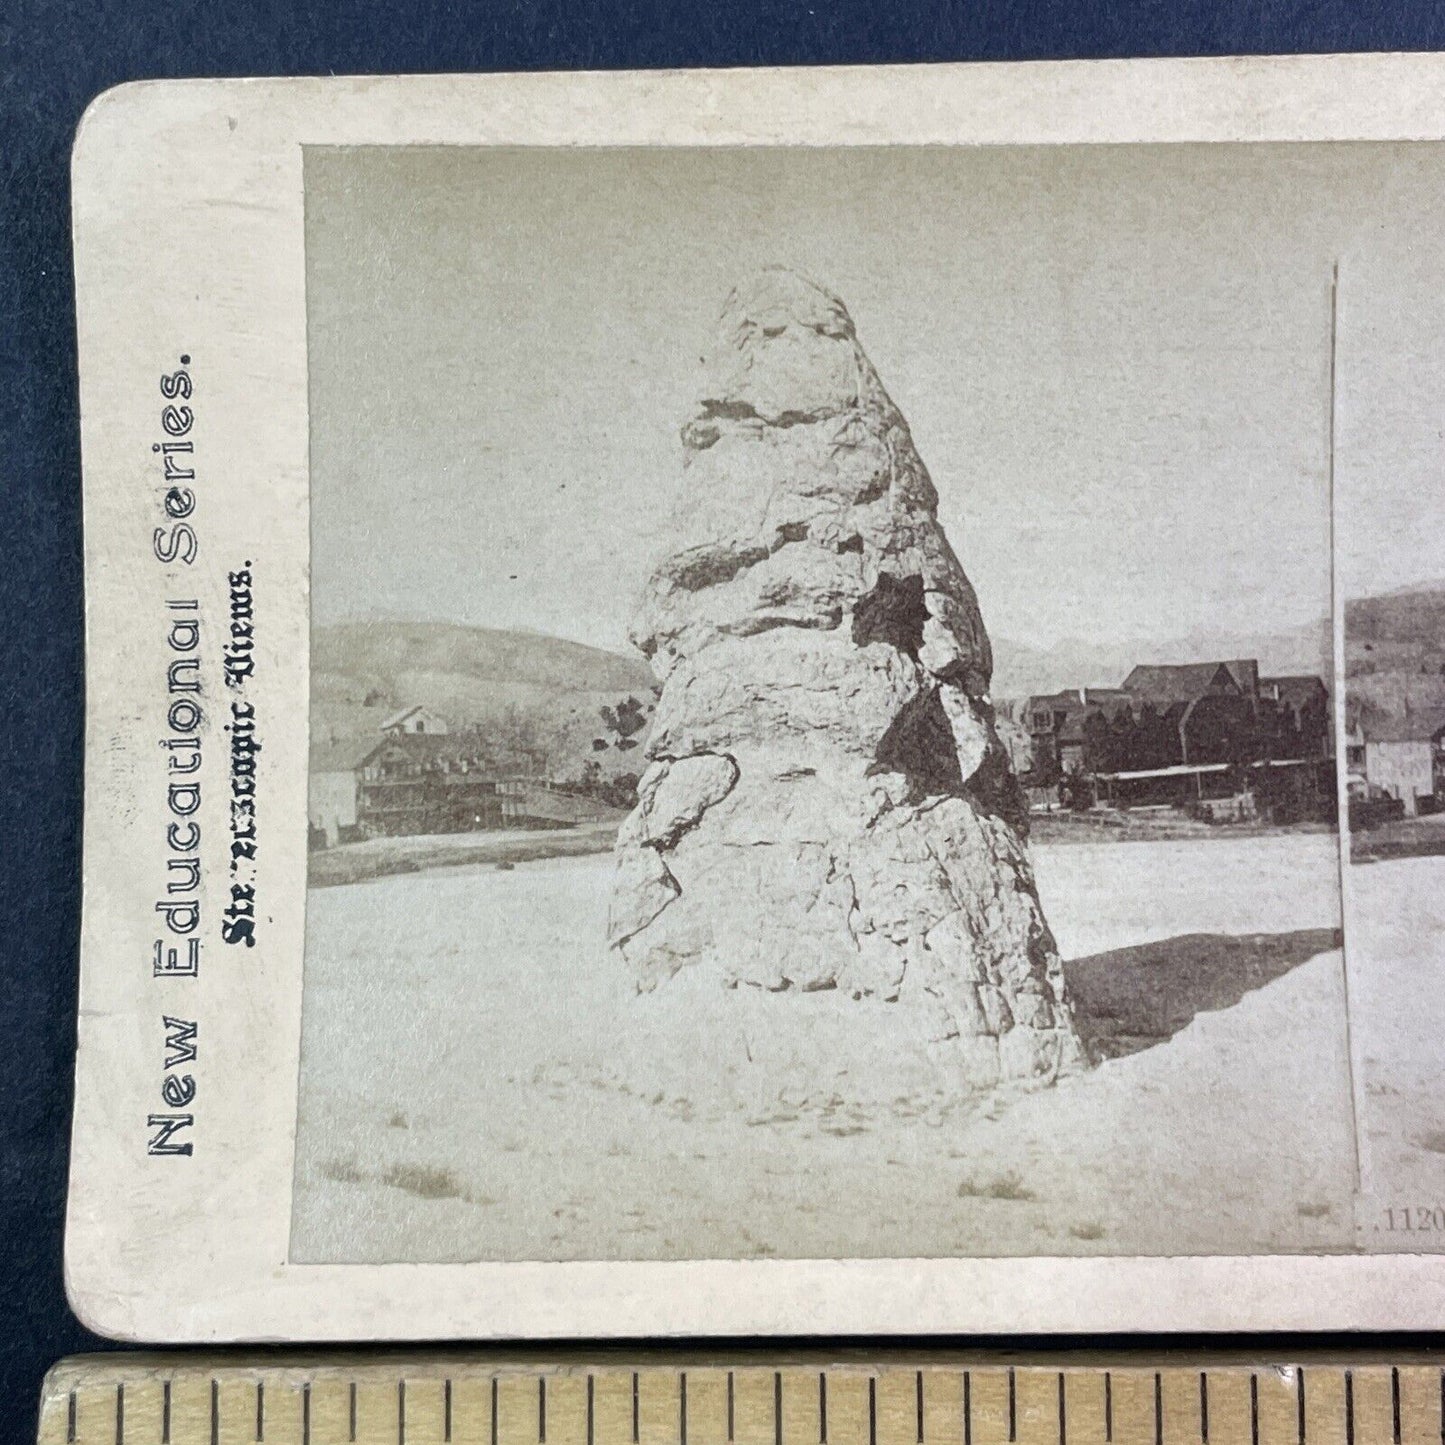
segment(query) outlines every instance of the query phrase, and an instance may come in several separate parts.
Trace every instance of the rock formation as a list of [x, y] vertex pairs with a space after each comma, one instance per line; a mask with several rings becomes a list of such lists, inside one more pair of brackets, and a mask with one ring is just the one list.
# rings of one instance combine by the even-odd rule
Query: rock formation
[[855, 998], [915, 1006], [930, 1040], [951, 1040], [970, 1084], [1049, 1078], [1081, 1061], [1054, 942], [1041, 910], [1025, 845], [1027, 815], [988, 703], [991, 652], [974, 593], [936, 517], [937, 495], [905, 423], [857, 341], [852, 320], [838, 298], [788, 270], [769, 269], [729, 296], [697, 413], [683, 429], [685, 479], [665, 558], [651, 577], [632, 634], [662, 684], [637, 804], [619, 834], [609, 936], [645, 989], [685, 968], [714, 970], [722, 982], [779, 990], [843, 989]]

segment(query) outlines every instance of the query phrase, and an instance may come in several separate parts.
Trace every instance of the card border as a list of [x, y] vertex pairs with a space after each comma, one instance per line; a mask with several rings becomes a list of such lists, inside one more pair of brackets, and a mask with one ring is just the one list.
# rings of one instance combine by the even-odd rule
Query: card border
[[[196, 1130], [212, 1144], [179, 1170], [150, 1168], [137, 1132], [160, 1082], [156, 1021], [167, 997], [146, 974], [155, 868], [134, 840], [156, 825], [138, 806], [157, 775], [155, 722], [134, 681], [156, 667], [155, 622], [176, 579], [146, 568], [153, 504], [146, 471], [157, 426], [156, 376], [188, 345], [206, 379], [208, 549], [193, 580], [213, 621], [222, 603], [226, 560], [263, 541], [293, 581], [305, 577], [307, 444], [302, 155], [305, 145], [709, 146], [1010, 145], [1445, 139], [1445, 55], [1359, 55], [1329, 57], [134, 83], [103, 93], [82, 118], [72, 161], [87, 575], [86, 793], [79, 1046], [65, 1272], [72, 1308], [96, 1332], [128, 1340], [372, 1339], [1368, 1329], [1436, 1328], [1445, 1314], [1445, 1256], [1396, 1255], [300, 1265], [287, 1264], [300, 1018], [306, 826], [271, 802], [260, 884], [279, 943], [196, 980], [195, 1009], [203, 1019]], [[258, 656], [278, 700], [305, 715], [307, 619], [271, 582], [277, 608]], [[306, 737], [271, 730], [263, 772], [266, 799], [304, 796]], [[205, 825], [225, 827], [214, 802]]]

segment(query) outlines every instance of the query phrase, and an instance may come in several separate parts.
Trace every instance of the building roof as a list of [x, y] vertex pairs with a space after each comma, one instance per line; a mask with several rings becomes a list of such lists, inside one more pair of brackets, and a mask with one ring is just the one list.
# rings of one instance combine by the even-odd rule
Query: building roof
[[1259, 669], [1257, 659], [1227, 659], [1223, 663], [1242, 691], [1253, 694], [1257, 691], [1259, 680]]
[[434, 710], [420, 704], [415, 704], [404, 708], [383, 721], [380, 725], [380, 730], [384, 732], [398, 727], [417, 714], [421, 713], [445, 723], [446, 719]]
[[1111, 704], [1122, 704], [1131, 701], [1130, 694], [1120, 688], [1086, 688], [1065, 690], [1053, 693], [1033, 695], [1027, 700], [1028, 710], [1043, 709], [1070, 712], [1083, 710], [1090, 707], [1107, 707]]
[[361, 737], [312, 741], [309, 750], [309, 771], [313, 773], [344, 772], [353, 772], [364, 764], [367, 758], [385, 740], [372, 735]]
[[465, 760], [479, 761], [490, 758], [486, 740], [480, 732], [471, 730], [463, 733], [414, 733], [370, 734], [360, 737], [312, 743], [309, 755], [309, 769], [312, 773], [357, 771], [379, 753], [401, 753], [422, 763]]
[[395, 732], [373, 739], [373, 750], [400, 751], [411, 757], [424, 762], [445, 759], [478, 758], [487, 755], [489, 751], [486, 739], [479, 731], [471, 730], [464, 732], [432, 733]]
[[1282, 675], [1259, 678], [1259, 686], [1262, 693], [1270, 695], [1277, 693], [1278, 700], [1291, 706], [1297, 708], [1323, 695], [1328, 697], [1328, 690], [1323, 680], [1318, 675]]
[[1135, 666], [1124, 680], [1123, 691], [1156, 704], [1168, 704], [1191, 701], [1209, 692], [1219, 679], [1220, 671], [1234, 688], [1246, 691], [1248, 684], [1241, 681], [1242, 669], [1253, 668], [1254, 673], [1243, 672], [1244, 676], [1257, 676], [1257, 664], [1240, 662], [1213, 661], [1181, 664], [1147, 664]]

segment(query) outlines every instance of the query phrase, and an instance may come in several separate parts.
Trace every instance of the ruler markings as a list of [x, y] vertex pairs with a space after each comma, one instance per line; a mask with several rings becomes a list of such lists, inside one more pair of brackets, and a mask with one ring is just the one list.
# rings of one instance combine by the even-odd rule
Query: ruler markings
[[1335, 1369], [1311, 1368], [1305, 1394], [1305, 1428], [1308, 1445], [1345, 1445], [1343, 1374]]
[[1111, 1438], [1123, 1445], [1153, 1445], [1155, 1438], [1154, 1401], [1152, 1371], [1131, 1368], [1111, 1371], [1110, 1392]]
[[57, 1445], [342, 1445], [626, 1445], [832, 1445], [1142, 1445], [1445, 1445], [1445, 1370], [1437, 1363], [1148, 1369], [1003, 1365], [979, 1367], [819, 1367], [515, 1369], [485, 1374], [417, 1368], [400, 1377], [362, 1369], [350, 1378], [326, 1372], [311, 1380], [297, 1371], [216, 1368], [116, 1378], [95, 1367], [101, 1383], [57, 1389], [41, 1439]]
[[1008, 1393], [1008, 1371], [977, 1369], [972, 1372], [971, 1387], [971, 1423], [972, 1445], [1002, 1445], [1007, 1438], [1009, 1420]]
[[961, 1370], [932, 1367], [926, 1370], [926, 1386], [924, 1398], [924, 1445], [962, 1445], [962, 1374]]
[[1071, 1368], [1061, 1371], [1066, 1420], [1067, 1445], [1104, 1445], [1104, 1402], [1102, 1373]]
[[773, 1445], [777, 1433], [776, 1390], [774, 1372], [763, 1369], [741, 1369], [736, 1372], [734, 1428], [736, 1445]]
[[1397, 1368], [1400, 1409], [1401, 1445], [1437, 1445], [1442, 1427], [1440, 1392], [1440, 1373], [1437, 1367], [1407, 1366]]
[[[869, 1393], [872, 1376], [863, 1370], [832, 1372], [829, 1377], [828, 1393], [831, 1407], [829, 1426], [831, 1445], [867, 1445], [870, 1426]], [[957, 1440], [948, 1440], [948, 1445], [957, 1445]]]
[[689, 1406], [690, 1430], [700, 1445], [726, 1445], [731, 1429], [728, 1407], [728, 1371], [714, 1367], [689, 1372]]
[[680, 1372], [650, 1369], [638, 1373], [637, 1393], [638, 1407], [637, 1426], [640, 1445], [677, 1445], [681, 1405]]
[[[869, 1374], [873, 1391], [872, 1428], [877, 1445], [919, 1445], [919, 1373], [916, 1369], [898, 1368], [875, 1369]], [[956, 1439], [948, 1445], [957, 1445]]]

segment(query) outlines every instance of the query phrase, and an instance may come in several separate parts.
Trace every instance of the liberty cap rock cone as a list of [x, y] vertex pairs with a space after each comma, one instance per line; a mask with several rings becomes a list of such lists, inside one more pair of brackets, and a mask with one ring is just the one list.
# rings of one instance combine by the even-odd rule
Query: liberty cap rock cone
[[724, 983], [778, 990], [842, 989], [856, 999], [916, 1008], [925, 1037], [955, 1052], [971, 1085], [1053, 1077], [1083, 1060], [1064, 995], [1060, 959], [1040, 906], [1025, 845], [1026, 811], [987, 697], [993, 660], [974, 592], [936, 518], [937, 494], [904, 422], [858, 342], [842, 301], [790, 270], [767, 268], [726, 300], [697, 415], [683, 428], [685, 480], [663, 560], [651, 576], [632, 634], [662, 684], [637, 804], [618, 835], [609, 935], [645, 990], [683, 969], [709, 969]]

